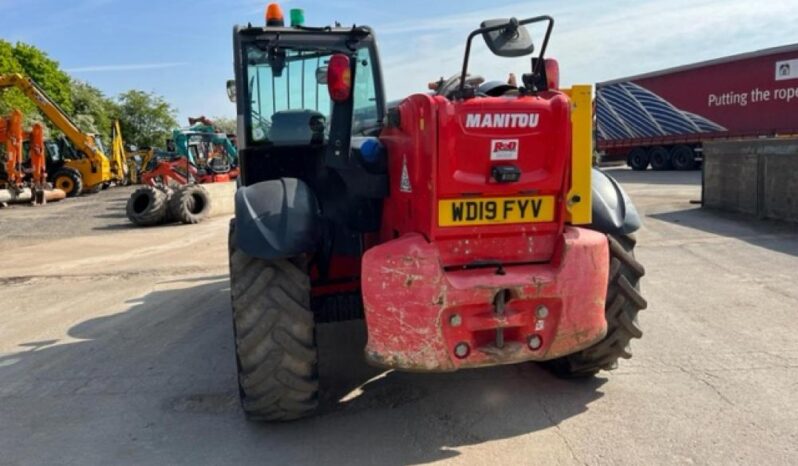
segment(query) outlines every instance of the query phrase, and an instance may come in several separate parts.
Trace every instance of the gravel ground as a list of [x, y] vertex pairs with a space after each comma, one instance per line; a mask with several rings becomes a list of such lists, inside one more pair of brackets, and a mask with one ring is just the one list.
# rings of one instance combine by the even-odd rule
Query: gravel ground
[[634, 358], [588, 382], [561, 381], [532, 364], [429, 375], [379, 371], [363, 363], [364, 328], [360, 322], [320, 325], [321, 371], [325, 392], [319, 417], [283, 425], [258, 425], [245, 422], [237, 404], [226, 258], [226, 217], [197, 225], [134, 229], [127, 226], [123, 211], [128, 189], [117, 189], [40, 208], [17, 207], [0, 210], [0, 249], [4, 258], [0, 276], [0, 459], [2, 465], [57, 464], [419, 464], [439, 461], [458, 464], [798, 464], [798, 290], [798, 231], [796, 227], [706, 211], [688, 202], [700, 196], [699, 173], [611, 171], [631, 193], [646, 220], [639, 237], [638, 255], [649, 271], [642, 285], [650, 307], [639, 317], [646, 335], [633, 343]]
[[96, 194], [71, 198], [41, 206], [33, 206], [26, 204], [12, 204], [0, 209], [0, 250], [71, 237], [107, 234], [131, 227], [125, 216], [125, 205], [131, 193], [135, 190], [134, 186], [107, 189]]

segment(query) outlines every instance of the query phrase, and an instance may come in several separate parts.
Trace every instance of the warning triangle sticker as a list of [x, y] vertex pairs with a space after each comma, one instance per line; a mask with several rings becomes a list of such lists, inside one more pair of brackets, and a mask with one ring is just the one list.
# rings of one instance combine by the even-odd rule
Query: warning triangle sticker
[[406, 156], [403, 156], [403, 164], [401, 177], [400, 184], [400, 192], [410, 193], [412, 192], [412, 188], [409, 177], [406, 160]]

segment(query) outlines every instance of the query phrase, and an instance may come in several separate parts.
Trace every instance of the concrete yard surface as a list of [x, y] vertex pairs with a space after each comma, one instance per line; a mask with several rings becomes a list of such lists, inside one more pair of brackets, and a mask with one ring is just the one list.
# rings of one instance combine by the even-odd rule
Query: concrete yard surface
[[638, 172], [616, 168], [607, 170], [624, 185], [645, 217], [636, 253], [648, 271], [641, 286], [650, 306], [639, 316], [645, 335], [632, 343], [633, 358], [591, 380], [563, 381], [532, 364], [463, 371], [451, 374], [413, 374], [378, 370], [363, 363], [364, 323], [323, 324], [317, 328], [323, 393], [321, 412], [313, 418], [285, 424], [253, 424], [245, 420], [238, 405], [227, 267], [227, 217], [217, 217], [198, 225], [134, 229], [124, 219], [124, 202], [131, 188], [115, 189], [38, 208], [19, 206], [0, 211], [0, 385], [0, 465], [103, 464], [348, 464], [404, 465], [441, 461], [454, 464], [798, 464], [798, 227], [710, 211], [689, 202], [700, 197], [700, 172]]

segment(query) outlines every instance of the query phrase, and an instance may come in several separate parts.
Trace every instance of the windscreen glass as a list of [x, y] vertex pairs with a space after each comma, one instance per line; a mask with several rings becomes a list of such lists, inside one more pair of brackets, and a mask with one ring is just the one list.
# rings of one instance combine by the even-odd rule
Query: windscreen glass
[[[280, 134], [273, 134], [280, 131], [282, 122], [300, 122], [302, 117], [313, 118], [317, 126], [330, 120], [331, 104], [326, 84], [319, 76], [326, 75], [326, 64], [332, 52], [327, 53], [315, 51], [285, 50], [284, 59], [269, 59], [268, 52], [256, 47], [251, 47], [247, 50], [249, 109], [251, 120], [250, 136], [255, 143], [279, 139]], [[274, 128], [276, 119], [279, 123]]]

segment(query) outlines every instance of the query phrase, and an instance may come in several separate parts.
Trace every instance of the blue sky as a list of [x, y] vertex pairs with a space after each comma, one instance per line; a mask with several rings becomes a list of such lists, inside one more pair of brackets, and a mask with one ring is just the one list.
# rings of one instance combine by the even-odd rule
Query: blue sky
[[[681, 0], [659, 1], [631, 0], [576, 1], [460, 0], [330, 0], [326, 1], [294, 0], [281, 3], [286, 11], [291, 7], [304, 7], [308, 25], [326, 25], [332, 22], [368, 24], [377, 30], [389, 96], [394, 99], [425, 88], [428, 81], [455, 73], [461, 64], [465, 37], [481, 20], [496, 17], [550, 14], [556, 23], [548, 55], [559, 59], [563, 84], [590, 83], [741, 52], [798, 42], [798, 25], [795, 21], [797, 0], [771, 0], [755, 3], [745, 0]], [[29, 42], [45, 50], [75, 77], [88, 81], [111, 96], [133, 87], [161, 94], [178, 108], [182, 124], [189, 115], [234, 116], [235, 108], [226, 98], [224, 82], [232, 76], [232, 25], [250, 23], [261, 24], [266, 2], [246, 0], [212, 0], [174, 1], [138, 0], [0, 0], [0, 18], [4, 19], [0, 35], [4, 40]], [[472, 70], [490, 79], [504, 78], [509, 71], [524, 72], [529, 63], [491, 57], [481, 44], [475, 51]]]

